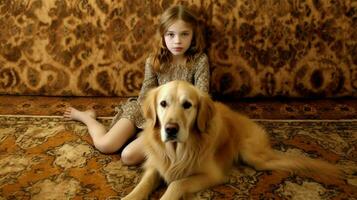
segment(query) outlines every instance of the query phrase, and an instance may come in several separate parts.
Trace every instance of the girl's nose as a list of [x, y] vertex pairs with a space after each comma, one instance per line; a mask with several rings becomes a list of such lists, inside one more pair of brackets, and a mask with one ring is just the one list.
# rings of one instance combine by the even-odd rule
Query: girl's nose
[[182, 37], [178, 36], [176, 37], [175, 38], [175, 43], [180, 43], [181, 42], [181, 38]]

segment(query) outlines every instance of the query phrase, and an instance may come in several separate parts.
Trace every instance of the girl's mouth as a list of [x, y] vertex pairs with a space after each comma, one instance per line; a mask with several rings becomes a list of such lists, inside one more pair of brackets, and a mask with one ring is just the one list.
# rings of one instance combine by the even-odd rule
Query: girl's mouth
[[179, 52], [183, 50], [183, 48], [179, 47], [175, 47], [177, 48], [173, 48], [173, 50]]

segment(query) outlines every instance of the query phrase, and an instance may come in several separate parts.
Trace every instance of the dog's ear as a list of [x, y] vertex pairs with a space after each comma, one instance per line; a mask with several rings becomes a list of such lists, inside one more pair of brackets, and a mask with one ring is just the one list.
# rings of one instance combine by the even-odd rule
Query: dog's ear
[[147, 94], [143, 101], [142, 106], [143, 115], [147, 123], [148, 124], [152, 126], [156, 126], [157, 121], [156, 104], [156, 98], [158, 90], [156, 87], [155, 89], [151, 89]]
[[196, 122], [198, 130], [202, 133], [206, 132], [208, 127], [209, 126], [211, 121], [215, 114], [215, 108], [214, 103], [210, 96], [208, 94], [201, 92], [200, 93], [200, 100], [199, 100], [197, 116]]

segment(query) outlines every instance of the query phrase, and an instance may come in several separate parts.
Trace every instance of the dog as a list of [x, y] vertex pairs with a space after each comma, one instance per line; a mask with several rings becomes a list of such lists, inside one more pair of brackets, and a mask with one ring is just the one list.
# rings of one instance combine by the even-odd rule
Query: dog
[[142, 179], [130, 194], [126, 196], [123, 200], [134, 200], [147, 199], [152, 191], [156, 188], [162, 179], [169, 185], [160, 200], [177, 200], [186, 197], [201, 190], [223, 183], [228, 172], [237, 161], [241, 161], [257, 170], [279, 170], [324, 176], [337, 176], [341, 173], [338, 167], [321, 160], [317, 160], [302, 156], [290, 156], [272, 149], [266, 132], [262, 127], [247, 117], [232, 110], [224, 104], [213, 101], [208, 94], [201, 91], [188, 82], [182, 81], [172, 81], [149, 91], [142, 105], [143, 114], [146, 121], [145, 128], [140, 134], [145, 144], [145, 151], [147, 158], [144, 164], [144, 173]]

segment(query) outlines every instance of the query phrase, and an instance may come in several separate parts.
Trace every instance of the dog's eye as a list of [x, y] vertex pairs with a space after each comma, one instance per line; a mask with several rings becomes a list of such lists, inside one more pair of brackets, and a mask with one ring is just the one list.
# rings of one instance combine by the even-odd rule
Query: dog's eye
[[164, 109], [167, 105], [167, 102], [165, 101], [161, 101], [160, 104]]
[[193, 105], [189, 102], [185, 101], [183, 104], [183, 108], [186, 109], [188, 109]]

